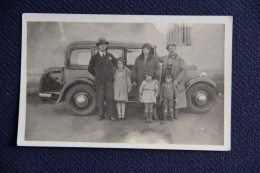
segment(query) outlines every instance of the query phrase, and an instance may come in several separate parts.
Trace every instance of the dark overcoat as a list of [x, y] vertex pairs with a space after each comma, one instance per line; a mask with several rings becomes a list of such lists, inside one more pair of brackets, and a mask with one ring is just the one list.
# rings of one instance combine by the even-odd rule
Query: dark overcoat
[[116, 58], [111, 54], [107, 52], [106, 53], [105, 57], [101, 57], [99, 53], [94, 54], [91, 58], [88, 68], [88, 70], [94, 77], [95, 75], [95, 84], [97, 85], [101, 85], [107, 83], [105, 82], [113, 83], [114, 79], [114, 77], [113, 72], [116, 65]]
[[[183, 108], [187, 107], [187, 103], [185, 87], [184, 79], [185, 79], [187, 72], [187, 70], [185, 62], [179, 55], [176, 55], [173, 61], [172, 67], [171, 70], [171, 74], [174, 80], [178, 81], [177, 90], [178, 94], [177, 95], [178, 100], [175, 106], [176, 109]], [[167, 64], [169, 56], [167, 55], [168, 56], [164, 56], [159, 59], [162, 64], [163, 62], [162, 69], [162, 76], [164, 76], [167, 68]]]
[[159, 81], [160, 77], [160, 69], [159, 60], [156, 56], [152, 55], [151, 55], [147, 58], [146, 63], [143, 54], [142, 54], [136, 58], [133, 68], [132, 73], [132, 80], [137, 83], [137, 92], [135, 97], [135, 101], [138, 103], [140, 102], [139, 99], [139, 90], [142, 82], [145, 78], [145, 71], [148, 70], [153, 71], [153, 79], [155, 79]]

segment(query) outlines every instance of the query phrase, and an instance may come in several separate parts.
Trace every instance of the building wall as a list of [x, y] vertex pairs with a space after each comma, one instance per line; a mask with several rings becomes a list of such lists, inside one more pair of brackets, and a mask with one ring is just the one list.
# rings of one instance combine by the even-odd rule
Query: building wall
[[[157, 45], [157, 51], [158, 55], [162, 56], [167, 54], [167, 50], [165, 48], [167, 40], [167, 28], [164, 26], [156, 25], [149, 23], [143, 24], [121, 23], [69, 23], [47, 22], [28, 22], [27, 47], [27, 64], [28, 82], [37, 85], [41, 74], [42, 74], [45, 68], [52, 67], [57, 67], [64, 66], [64, 53], [67, 47], [71, 42], [78, 41], [96, 41], [100, 37], [104, 37], [109, 41], [148, 42]], [[212, 24], [196, 24], [191, 26], [191, 46], [181, 46], [177, 47], [177, 51], [185, 60], [188, 65], [195, 64], [200, 70], [213, 71], [213, 73], [223, 73], [224, 65], [224, 25]]]
[[211, 24], [205, 25], [196, 24], [191, 27], [191, 46], [182, 46], [178, 47], [178, 53], [185, 58], [185, 60], [191, 64], [197, 65], [201, 70], [219, 70], [223, 71], [224, 69], [224, 25], [215, 24]]

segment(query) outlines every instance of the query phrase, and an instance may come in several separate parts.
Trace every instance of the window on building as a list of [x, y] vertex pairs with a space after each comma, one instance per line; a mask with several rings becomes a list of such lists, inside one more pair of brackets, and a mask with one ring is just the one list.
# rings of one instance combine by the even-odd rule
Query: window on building
[[167, 42], [170, 43], [174, 43], [178, 46], [187, 46], [191, 45], [191, 41], [190, 36], [191, 27], [187, 25], [183, 24], [170, 24], [169, 27], [167, 37]]

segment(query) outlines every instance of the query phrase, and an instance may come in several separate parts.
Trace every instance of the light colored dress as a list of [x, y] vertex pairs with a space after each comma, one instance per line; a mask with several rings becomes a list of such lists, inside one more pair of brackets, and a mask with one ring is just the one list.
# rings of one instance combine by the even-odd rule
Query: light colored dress
[[132, 87], [130, 77], [130, 72], [128, 68], [126, 67], [125, 66], [122, 70], [116, 69], [115, 73], [114, 74], [114, 99], [117, 101], [128, 101], [128, 92], [131, 88]]
[[140, 88], [139, 93], [140, 91], [141, 96], [140, 101], [143, 103], [156, 103], [156, 94], [158, 94], [158, 87], [157, 83], [153, 80], [150, 81], [144, 80], [141, 85]]

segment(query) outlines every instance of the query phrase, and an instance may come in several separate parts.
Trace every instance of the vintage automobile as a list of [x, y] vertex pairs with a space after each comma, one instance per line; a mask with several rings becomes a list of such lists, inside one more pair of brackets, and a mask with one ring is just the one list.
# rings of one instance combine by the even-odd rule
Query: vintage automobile
[[[65, 102], [67, 110], [72, 113], [78, 115], [88, 115], [94, 112], [97, 106], [97, 102], [94, 77], [88, 72], [88, 66], [91, 56], [97, 52], [96, 42], [89, 41], [75, 42], [69, 45], [65, 53], [65, 67], [52, 67], [44, 70], [44, 72], [41, 77], [39, 87], [39, 95], [42, 101], [55, 100], [56, 103]], [[190, 112], [197, 113], [206, 113], [213, 107], [216, 97], [217, 88], [215, 83], [213, 81], [206, 77], [205, 73], [199, 74], [196, 66], [188, 66], [188, 71], [185, 80], [188, 107], [187, 108]], [[141, 52], [142, 43], [114, 42], [110, 42], [107, 51], [113, 54], [117, 58], [121, 57], [125, 58], [126, 65], [131, 71], [136, 58]], [[129, 94], [129, 102], [133, 102], [136, 91], [134, 87]], [[156, 55], [156, 46], [153, 45], [154, 54]]]

